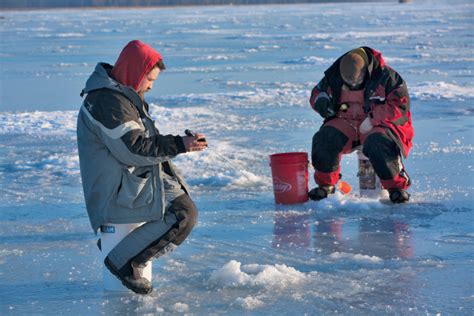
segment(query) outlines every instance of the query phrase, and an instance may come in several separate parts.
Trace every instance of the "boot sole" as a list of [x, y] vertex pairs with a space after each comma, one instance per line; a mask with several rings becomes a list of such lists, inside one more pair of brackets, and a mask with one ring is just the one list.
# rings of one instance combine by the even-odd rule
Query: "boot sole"
[[149, 294], [153, 291], [153, 290], [152, 286], [149, 290], [134, 287], [131, 283], [128, 282], [124, 279], [122, 277], [109, 261], [107, 257], [104, 261], [104, 263], [108, 270], [116, 277], [120, 280], [123, 285], [135, 293], [144, 295]]

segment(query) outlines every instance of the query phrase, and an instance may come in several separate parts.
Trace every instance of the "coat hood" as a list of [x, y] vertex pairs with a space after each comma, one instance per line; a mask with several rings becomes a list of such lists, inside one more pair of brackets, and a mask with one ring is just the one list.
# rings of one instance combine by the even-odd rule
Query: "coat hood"
[[103, 88], [112, 88], [121, 85], [111, 77], [110, 73], [112, 69], [112, 66], [106, 63], [98, 63], [95, 68], [93, 72], [86, 82], [85, 88], [82, 91], [81, 96], [95, 90]]
[[162, 56], [158, 52], [148, 45], [138, 40], [135, 40], [130, 42], [124, 47], [112, 70], [111, 74], [114, 79], [123, 85], [130, 87], [136, 90], [144, 76], [155, 66], [158, 61], [162, 60]]

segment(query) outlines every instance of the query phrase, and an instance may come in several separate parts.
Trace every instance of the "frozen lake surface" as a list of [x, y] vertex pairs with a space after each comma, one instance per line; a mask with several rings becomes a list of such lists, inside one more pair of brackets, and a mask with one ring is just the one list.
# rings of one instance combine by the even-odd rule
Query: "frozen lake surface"
[[[0, 12], [1, 60], [0, 123], [0, 315], [13, 314], [223, 314], [346, 314], [472, 315], [474, 311], [474, 229], [473, 225], [474, 127], [474, 5], [469, 1], [415, 1], [411, 4], [381, 3], [203, 7], [155, 9], [18, 11]], [[153, 282], [155, 290], [150, 296], [110, 293], [102, 291], [102, 266], [85, 210], [80, 181], [75, 132], [76, 115], [81, 103], [79, 92], [98, 61], [113, 63], [122, 47], [131, 39], [140, 39], [157, 48], [164, 56], [167, 68], [147, 97], [161, 133], [182, 134], [186, 127], [206, 134], [210, 147], [203, 153], [183, 155], [175, 161], [192, 186], [193, 196], [200, 210], [199, 223], [187, 241], [171, 255], [154, 261]], [[285, 207], [274, 206], [268, 155], [280, 152], [311, 150], [311, 139], [322, 121], [310, 108], [307, 100], [312, 86], [321, 79], [323, 71], [341, 54], [362, 44], [382, 51], [387, 63], [396, 69], [409, 84], [416, 137], [407, 168], [414, 181], [411, 202], [406, 205], [387, 205], [374, 200], [337, 194], [324, 201]], [[355, 155], [345, 156], [342, 167], [344, 179], [356, 187], [357, 162]]]

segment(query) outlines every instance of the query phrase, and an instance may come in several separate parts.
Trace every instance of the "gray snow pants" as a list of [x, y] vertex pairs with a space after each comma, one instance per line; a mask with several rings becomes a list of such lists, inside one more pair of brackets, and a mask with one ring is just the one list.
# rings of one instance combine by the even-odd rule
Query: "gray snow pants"
[[182, 194], [172, 201], [166, 210], [164, 220], [148, 222], [137, 228], [124, 238], [121, 242], [116, 245], [108, 255], [109, 260], [119, 269], [123, 267], [127, 264], [133, 263], [138, 266], [143, 264], [153, 257], [158, 257], [173, 250], [185, 240], [192, 230], [197, 220], [197, 210], [195, 204], [187, 194]]

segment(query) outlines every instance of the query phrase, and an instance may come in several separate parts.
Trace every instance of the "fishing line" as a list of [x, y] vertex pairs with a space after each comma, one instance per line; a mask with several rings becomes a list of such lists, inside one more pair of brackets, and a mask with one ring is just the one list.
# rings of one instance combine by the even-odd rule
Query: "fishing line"
[[[227, 163], [226, 164], [234, 169], [241, 169], [245, 171], [247, 171], [235, 162], [232, 161], [217, 152], [213, 151], [208, 152], [212, 154], [223, 162]], [[188, 136], [195, 137], [196, 135], [196, 133], [186, 128], [185, 133]], [[201, 138], [197, 140], [200, 141], [206, 141], [206, 139], [205, 138]], [[209, 145], [206, 146], [209, 148]]]

